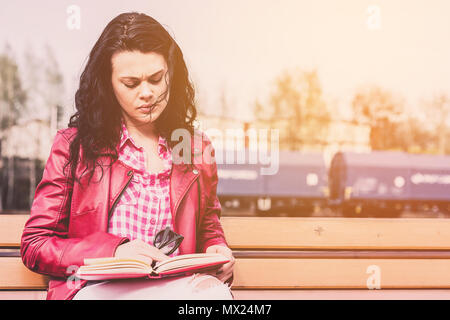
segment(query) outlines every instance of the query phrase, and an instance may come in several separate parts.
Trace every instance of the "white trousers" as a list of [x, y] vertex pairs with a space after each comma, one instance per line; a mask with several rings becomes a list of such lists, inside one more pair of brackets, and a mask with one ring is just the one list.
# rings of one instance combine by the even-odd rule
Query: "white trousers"
[[154, 280], [144, 279], [134, 279], [107, 281], [87, 286], [83, 288], [75, 295], [74, 300], [232, 300], [233, 298], [229, 287], [225, 284], [215, 277], [207, 274], [194, 274], [190, 276], [186, 276]]

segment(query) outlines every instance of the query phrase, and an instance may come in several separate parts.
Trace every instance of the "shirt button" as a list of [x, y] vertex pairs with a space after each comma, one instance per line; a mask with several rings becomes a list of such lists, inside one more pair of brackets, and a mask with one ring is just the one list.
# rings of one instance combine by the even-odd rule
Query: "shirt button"
[[151, 218], [150, 222], [152, 225], [156, 224], [156, 222], [155, 218]]
[[192, 172], [195, 174], [198, 174], [198, 170], [194, 169]]

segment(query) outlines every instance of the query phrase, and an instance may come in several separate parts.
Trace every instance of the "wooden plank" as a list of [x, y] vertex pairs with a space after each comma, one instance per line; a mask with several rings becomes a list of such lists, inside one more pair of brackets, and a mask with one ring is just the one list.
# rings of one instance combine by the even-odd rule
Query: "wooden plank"
[[413, 289], [409, 290], [395, 289], [374, 290], [362, 289], [337, 289], [333, 290], [325, 289], [321, 290], [307, 289], [300, 289], [296, 290], [233, 290], [233, 295], [235, 300], [450, 300], [450, 289]]
[[310, 258], [333, 259], [415, 259], [450, 259], [450, 250], [286, 250], [282, 251], [262, 250], [253, 251], [243, 250], [233, 250], [233, 256], [236, 258], [268, 258], [272, 259], [295, 258], [307, 259]]
[[20, 245], [21, 237], [25, 223], [29, 217], [29, 215], [12, 215], [0, 214], [0, 247], [19, 247]]
[[[450, 259], [435, 259], [431, 260], [423, 259], [237, 259], [235, 266], [235, 277], [233, 285], [233, 289], [349, 289], [367, 289], [367, 280], [374, 275], [367, 271], [369, 266], [376, 266], [380, 272], [380, 288], [385, 289], [401, 288], [406, 289], [423, 288], [450, 288]], [[0, 258], [0, 289], [7, 289], [11, 290], [24, 289], [45, 290], [47, 286], [47, 278], [41, 275], [32, 272], [23, 265], [20, 258]]]
[[6, 291], [0, 291], [0, 300], [45, 300], [47, 295], [47, 291], [24, 290], [18, 291], [12, 291], [8, 290]]
[[[232, 290], [233, 294], [235, 300], [450, 300], [450, 289], [413, 289], [409, 290], [395, 289], [374, 290], [354, 289], [317, 290], [311, 289], [300, 289], [296, 290]], [[46, 291], [0, 291], [0, 300], [45, 300], [47, 293]]]
[[[222, 217], [221, 220], [228, 242], [233, 249], [418, 249], [441, 250], [450, 249], [450, 219], [393, 219], [359, 218], [321, 218], [267, 217]], [[0, 247], [18, 247], [24, 225], [29, 215], [0, 215]]]
[[0, 257], [0, 290], [9, 289], [22, 289], [47, 290], [47, 277], [33, 272], [26, 268], [23, 264], [21, 258]]
[[378, 270], [380, 275], [380, 289], [411, 288], [450, 288], [450, 259], [317, 259], [236, 259], [235, 270], [235, 278], [233, 284], [234, 289], [244, 288], [277, 289], [295, 288], [312, 289], [366, 289], [369, 278], [374, 279], [374, 270]]
[[427, 249], [431, 250], [436, 249], [443, 250], [450, 249], [450, 219], [432, 219], [412, 218], [408, 219], [356, 218], [311, 218], [277, 217], [222, 217], [221, 221], [228, 242], [231, 248], [236, 249], [416, 249], [420, 250]]

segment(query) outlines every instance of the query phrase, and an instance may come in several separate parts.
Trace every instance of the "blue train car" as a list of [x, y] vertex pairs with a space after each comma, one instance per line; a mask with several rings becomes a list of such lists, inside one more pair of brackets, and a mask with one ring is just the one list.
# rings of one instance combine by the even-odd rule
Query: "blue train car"
[[[368, 153], [337, 153], [332, 160], [329, 173], [330, 193], [330, 203], [335, 207], [340, 207], [346, 216], [384, 215], [397, 216], [406, 208], [416, 210], [421, 206], [446, 206], [450, 200], [449, 185], [443, 184], [450, 173], [450, 157], [423, 155], [415, 155], [399, 152], [384, 152], [379, 151]], [[424, 183], [425, 179], [430, 183]]]
[[217, 189], [217, 193], [222, 206], [229, 208], [253, 209], [258, 198], [262, 196], [264, 192], [264, 182], [260, 172], [261, 165], [257, 163], [249, 163], [250, 156], [256, 154], [244, 149], [243, 163], [238, 163], [237, 159], [240, 152], [241, 151], [232, 153], [232, 160], [227, 159], [227, 151], [223, 150], [216, 150], [216, 155], [220, 152], [223, 158], [217, 163], [218, 177], [219, 179]]
[[409, 189], [411, 206], [416, 210], [426, 210], [437, 206], [441, 211], [450, 212], [450, 156], [426, 155], [410, 155], [409, 158], [410, 170], [409, 179], [410, 185]]
[[[241, 164], [218, 163], [218, 174], [219, 178], [218, 189], [218, 195], [221, 202], [226, 207], [252, 208], [259, 215], [283, 212], [290, 214], [309, 214], [314, 210], [326, 204], [327, 200], [327, 172], [322, 154], [307, 154], [295, 152], [280, 151], [277, 159], [271, 159], [269, 164], [265, 164], [258, 160], [256, 164]], [[262, 169], [271, 167], [274, 171], [269, 175], [264, 173]], [[249, 155], [247, 150], [245, 155]]]
[[265, 184], [265, 195], [270, 199], [273, 210], [284, 212], [294, 215], [300, 214], [307, 215], [320, 208], [326, 205], [328, 193], [327, 169], [325, 165], [324, 156], [320, 153], [304, 153], [289, 151], [280, 151], [278, 172], [273, 175], [268, 175], [264, 176]]

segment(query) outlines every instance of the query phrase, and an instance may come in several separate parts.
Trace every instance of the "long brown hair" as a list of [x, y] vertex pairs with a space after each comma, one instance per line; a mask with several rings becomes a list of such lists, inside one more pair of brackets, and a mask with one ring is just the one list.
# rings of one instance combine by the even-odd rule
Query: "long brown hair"
[[[69, 160], [65, 167], [70, 165], [71, 171], [71, 178], [80, 183], [79, 177], [75, 176], [77, 164], [81, 161], [85, 162], [86, 168], [81, 175], [92, 170], [88, 183], [92, 178], [100, 156], [108, 156], [115, 162], [118, 158], [117, 146], [120, 141], [121, 108], [113, 92], [111, 78], [112, 70], [111, 59], [114, 53], [124, 51], [156, 52], [163, 55], [168, 65], [169, 72], [170, 95], [168, 103], [165, 109], [154, 123], [160, 135], [166, 139], [171, 149], [177, 142], [170, 139], [172, 131], [179, 128], [188, 129], [192, 136], [194, 132], [193, 122], [196, 118], [197, 114], [194, 100], [195, 94], [181, 50], [174, 40], [161, 24], [151, 17], [145, 14], [134, 12], [120, 14], [108, 23], [91, 51], [85, 68], [80, 78], [80, 84], [75, 96], [76, 113], [71, 116], [68, 126], [77, 128], [76, 137], [71, 141]], [[83, 159], [80, 159], [80, 145], [83, 150]]]

